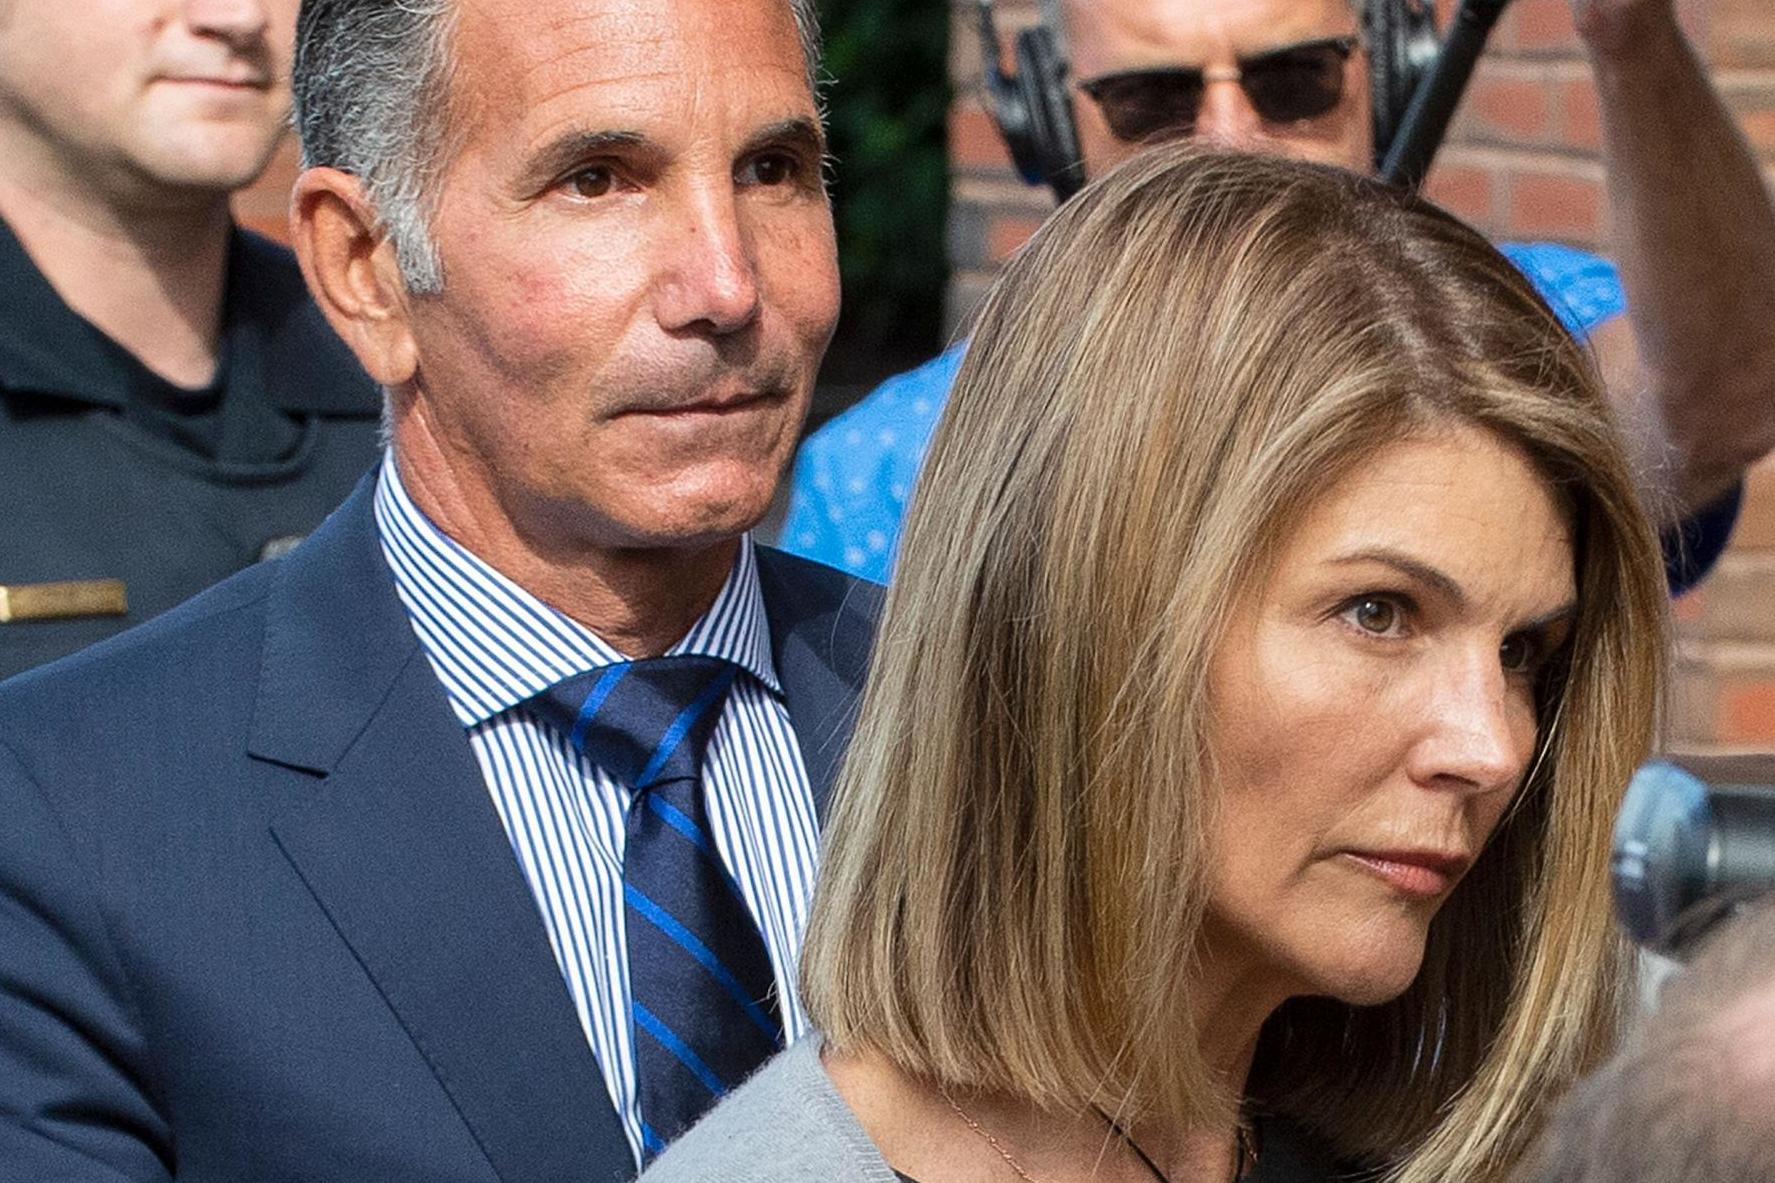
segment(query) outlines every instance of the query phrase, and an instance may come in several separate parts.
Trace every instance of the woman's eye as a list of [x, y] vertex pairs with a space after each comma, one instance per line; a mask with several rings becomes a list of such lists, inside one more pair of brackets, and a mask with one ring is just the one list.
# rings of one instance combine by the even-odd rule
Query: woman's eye
[[568, 184], [575, 195], [584, 199], [595, 199], [607, 196], [614, 186], [615, 180], [612, 170], [606, 166], [592, 166], [577, 171], [568, 180]]
[[1533, 669], [1540, 655], [1540, 647], [1536, 639], [1527, 635], [1519, 634], [1504, 638], [1499, 650], [1500, 665], [1508, 673], [1524, 673]]
[[1402, 612], [1398, 604], [1389, 599], [1375, 596], [1366, 596], [1353, 601], [1345, 610], [1345, 617], [1358, 628], [1364, 632], [1376, 635], [1386, 635], [1395, 631], [1401, 623]]

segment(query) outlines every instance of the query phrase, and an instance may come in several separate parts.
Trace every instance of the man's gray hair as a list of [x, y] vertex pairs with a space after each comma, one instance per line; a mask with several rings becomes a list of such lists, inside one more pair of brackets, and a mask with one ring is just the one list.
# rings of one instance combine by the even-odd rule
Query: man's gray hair
[[[304, 167], [330, 166], [360, 178], [387, 238], [393, 243], [406, 286], [414, 294], [434, 294], [444, 287], [443, 268], [429, 229], [437, 178], [448, 159], [451, 44], [458, 0], [303, 0], [298, 23], [292, 82], [295, 120]], [[820, 48], [815, 0], [789, 0], [811, 86], [817, 90]]]

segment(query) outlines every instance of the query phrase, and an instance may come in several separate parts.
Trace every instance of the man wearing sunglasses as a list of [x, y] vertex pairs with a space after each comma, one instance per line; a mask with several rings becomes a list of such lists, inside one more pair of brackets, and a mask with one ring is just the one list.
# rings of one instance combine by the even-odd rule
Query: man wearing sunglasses
[[[1591, 63], [1601, 111], [1614, 262], [1554, 244], [1501, 244], [1575, 332], [1591, 342], [1640, 457], [1649, 501], [1664, 512], [1673, 587], [1694, 583], [1723, 549], [1737, 512], [1742, 472], [1775, 442], [1775, 218], [1752, 157], [1676, 21], [1673, 0], [1569, 0]], [[1086, 176], [1093, 176], [1153, 143], [1187, 136], [1369, 171], [1376, 157], [1370, 44], [1376, 23], [1362, 0], [1061, 0], [1046, 7], [1068, 61], [1062, 80]], [[961, 354], [959, 345], [918, 370], [895, 377], [808, 439], [798, 458], [781, 542], [786, 548], [877, 580], [887, 579], [906, 498]]]
[[[1354, 35], [1317, 37], [1206, 65], [1154, 65], [1112, 70], [1078, 82], [1077, 90], [1091, 101], [1114, 144], [1140, 146], [1203, 133], [1207, 118], [1222, 123], [1232, 141], [1256, 139], [1272, 128], [1297, 133], [1279, 138], [1298, 144], [1297, 154], [1336, 164], [1347, 164], [1357, 147], [1350, 142], [1361, 121], [1339, 120], [1322, 129], [1335, 134], [1322, 140], [1305, 134], [1310, 124], [1341, 113], [1348, 88], [1345, 80], [1360, 40]], [[1205, 111], [1211, 84], [1230, 83], [1243, 94]]]

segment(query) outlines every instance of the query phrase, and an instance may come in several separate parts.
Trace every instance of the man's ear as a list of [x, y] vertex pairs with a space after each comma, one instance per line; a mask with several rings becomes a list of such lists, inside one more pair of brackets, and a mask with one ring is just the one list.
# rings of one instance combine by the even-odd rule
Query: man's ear
[[308, 288], [334, 330], [348, 345], [374, 381], [391, 390], [411, 380], [417, 368], [417, 351], [409, 319], [409, 298], [392, 245], [380, 232], [375, 211], [358, 177], [330, 168], [309, 168], [298, 176], [292, 193], [290, 219], [293, 246]]

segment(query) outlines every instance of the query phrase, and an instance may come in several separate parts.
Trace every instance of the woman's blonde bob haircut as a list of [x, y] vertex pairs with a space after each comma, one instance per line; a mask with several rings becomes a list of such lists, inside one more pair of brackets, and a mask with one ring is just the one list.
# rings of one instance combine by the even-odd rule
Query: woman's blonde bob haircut
[[837, 1049], [874, 1052], [939, 1088], [1007, 1092], [1054, 1111], [1100, 1104], [1186, 1125], [1230, 1118], [1232, 1101], [1199, 1057], [1192, 993], [1216, 780], [1207, 741], [1206, 672], [1231, 608], [1261, 587], [1271, 557], [1306, 504], [1390, 443], [1466, 425], [1488, 431], [1526, 455], [1571, 514], [1579, 606], [1571, 643], [1540, 691], [1541, 751], [1509, 816], [1431, 926], [1422, 973], [1398, 1000], [1364, 1009], [1321, 998], [1289, 1001], [1263, 1030], [1246, 1101], [1307, 1125], [1345, 1157], [1413, 1183], [1501, 1179], [1560, 1091], [1608, 1050], [1625, 995], [1625, 952], [1608, 914], [1608, 834], [1618, 795], [1652, 742], [1668, 632], [1661, 555], [1589, 360], [1519, 273], [1474, 231], [1425, 203], [1337, 169], [1173, 146], [1145, 153], [1087, 188], [1030, 241], [987, 297], [920, 481], [832, 821], [802, 974], [810, 1015]]

